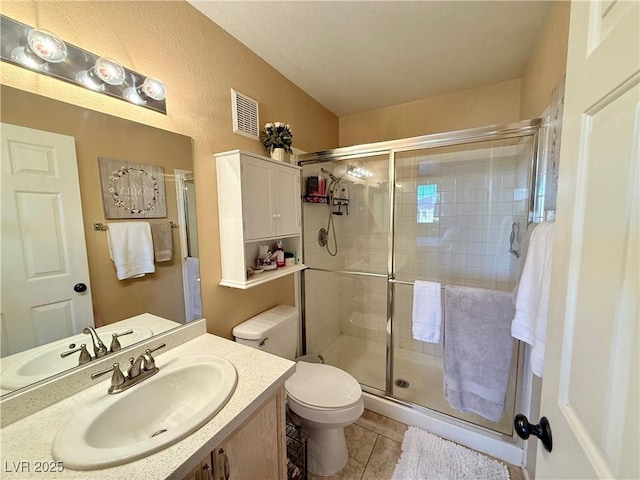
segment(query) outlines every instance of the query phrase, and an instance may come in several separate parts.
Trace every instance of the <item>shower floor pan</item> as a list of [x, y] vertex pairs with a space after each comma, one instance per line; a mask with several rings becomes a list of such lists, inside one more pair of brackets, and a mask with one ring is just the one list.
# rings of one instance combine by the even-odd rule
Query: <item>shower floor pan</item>
[[[401, 348], [396, 348], [394, 352], [394, 380], [399, 379], [408, 381], [409, 385], [406, 389], [394, 385], [393, 393], [396, 398], [508, 435], [512, 435], [513, 395], [507, 402], [505, 413], [499, 422], [493, 422], [473, 413], [462, 413], [450, 407], [443, 394], [443, 373], [442, 360], [436, 357], [414, 352]], [[385, 391], [385, 345], [346, 335], [342, 335], [322, 354], [326, 362], [348, 372], [362, 384]]]

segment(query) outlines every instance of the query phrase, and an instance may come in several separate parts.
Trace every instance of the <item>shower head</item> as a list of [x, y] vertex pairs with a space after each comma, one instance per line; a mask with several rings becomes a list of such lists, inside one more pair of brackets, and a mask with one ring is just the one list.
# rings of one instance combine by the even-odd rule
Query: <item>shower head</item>
[[323, 169], [325, 168], [321, 168], [320, 170], [322, 174], [329, 176], [332, 181], [337, 181], [337, 177], [332, 174], [334, 173], [328, 172], [330, 171]]
[[334, 168], [333, 173], [323, 168], [320, 169], [321, 173], [327, 175], [333, 182], [337, 182], [341, 180], [343, 176], [347, 173], [348, 167], [345, 165], [338, 165]]

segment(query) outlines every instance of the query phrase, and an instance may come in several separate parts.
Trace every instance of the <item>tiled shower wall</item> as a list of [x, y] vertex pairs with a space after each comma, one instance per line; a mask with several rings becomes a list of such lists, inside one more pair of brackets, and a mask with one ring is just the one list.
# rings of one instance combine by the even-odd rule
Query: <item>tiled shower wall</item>
[[[305, 275], [305, 304], [307, 353], [317, 354], [322, 352], [340, 337], [340, 299], [341, 289], [339, 284], [333, 280], [333, 274], [323, 272], [307, 271]], [[333, 257], [329, 255], [324, 247], [320, 247], [316, 239], [320, 228], [326, 228], [328, 215], [327, 205], [310, 203], [303, 203], [304, 232], [304, 261], [306, 265], [327, 270], [342, 270], [343, 260], [340, 256]], [[336, 232], [343, 227], [336, 222]], [[312, 175], [317, 173], [309, 173], [305, 171], [305, 175]]]

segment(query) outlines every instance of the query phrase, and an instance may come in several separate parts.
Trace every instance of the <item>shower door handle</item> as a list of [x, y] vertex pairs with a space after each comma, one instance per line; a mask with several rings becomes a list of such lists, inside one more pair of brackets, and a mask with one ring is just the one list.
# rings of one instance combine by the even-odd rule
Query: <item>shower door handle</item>
[[519, 437], [526, 440], [532, 434], [541, 440], [545, 449], [550, 452], [552, 451], [552, 434], [550, 424], [546, 417], [542, 417], [537, 425], [534, 425], [530, 423], [525, 415], [521, 414], [517, 414], [514, 418], [514, 428]]

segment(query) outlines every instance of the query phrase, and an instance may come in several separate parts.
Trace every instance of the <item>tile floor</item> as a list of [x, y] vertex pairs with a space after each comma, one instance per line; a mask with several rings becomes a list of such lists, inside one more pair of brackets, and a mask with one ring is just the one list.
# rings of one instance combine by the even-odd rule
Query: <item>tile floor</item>
[[[345, 429], [349, 458], [347, 465], [339, 474], [328, 477], [320, 477], [309, 473], [309, 480], [390, 480], [400, 454], [403, 437], [408, 425], [406, 425], [366, 409], [364, 414], [352, 425]], [[511, 480], [524, 480], [521, 468], [508, 464]]]

